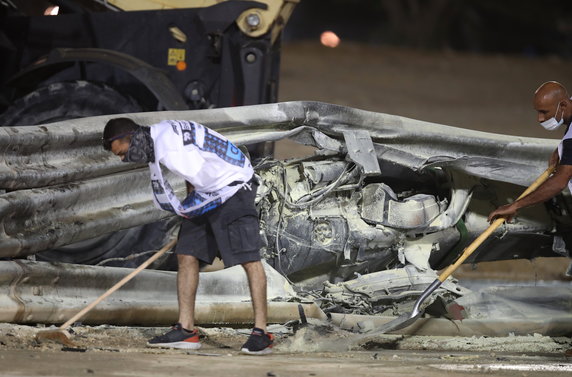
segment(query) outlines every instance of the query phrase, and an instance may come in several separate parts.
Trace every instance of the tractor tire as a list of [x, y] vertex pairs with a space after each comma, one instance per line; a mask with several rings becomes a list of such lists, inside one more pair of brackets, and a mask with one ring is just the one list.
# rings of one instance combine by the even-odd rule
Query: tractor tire
[[0, 126], [18, 126], [43, 124], [70, 119], [101, 115], [137, 112], [142, 110], [138, 104], [130, 98], [124, 96], [105, 84], [82, 81], [53, 83], [37, 89], [12, 103], [4, 113], [0, 115]]

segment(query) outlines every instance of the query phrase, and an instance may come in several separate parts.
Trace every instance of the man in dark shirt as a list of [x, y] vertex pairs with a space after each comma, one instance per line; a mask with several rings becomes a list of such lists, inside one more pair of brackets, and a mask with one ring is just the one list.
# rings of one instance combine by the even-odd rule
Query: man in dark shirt
[[[519, 209], [547, 201], [557, 195], [568, 186], [572, 192], [572, 136], [572, 129], [570, 125], [572, 121], [572, 102], [566, 88], [558, 82], [550, 81], [541, 85], [535, 92], [533, 103], [534, 108], [537, 112], [537, 120], [546, 130], [553, 131], [565, 126], [564, 136], [557, 149], [553, 152], [549, 161], [549, 166], [556, 166], [553, 175], [534, 191], [528, 195], [512, 203], [500, 207], [490, 213], [488, 217], [489, 223], [500, 217], [504, 217], [508, 220], [512, 219]], [[562, 235], [568, 250], [572, 250], [572, 234], [568, 232]], [[565, 351], [567, 356], [572, 356], [572, 349]]]
[[519, 209], [547, 201], [557, 195], [568, 186], [572, 189], [570, 181], [572, 177], [572, 130], [570, 126], [572, 119], [572, 102], [566, 88], [557, 82], [552, 81], [542, 84], [535, 92], [533, 104], [537, 114], [537, 119], [544, 128], [551, 131], [558, 129], [565, 125], [565, 134], [561, 142], [550, 158], [549, 164], [557, 167], [551, 177], [533, 192], [526, 196], [509, 204], [497, 208], [489, 214], [488, 221], [492, 222], [499, 217], [504, 217], [510, 221]]

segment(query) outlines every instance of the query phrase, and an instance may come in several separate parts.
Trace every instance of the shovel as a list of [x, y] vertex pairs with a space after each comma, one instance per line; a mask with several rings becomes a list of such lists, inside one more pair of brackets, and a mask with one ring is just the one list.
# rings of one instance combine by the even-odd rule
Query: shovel
[[[421, 304], [469, 257], [488, 236], [498, 228], [506, 219], [502, 217], [494, 220], [488, 228], [468, 246], [464, 250], [455, 263], [446, 268], [430, 286], [426, 288], [416, 302], [411, 313], [406, 313], [383, 325], [374, 334], [380, 334], [405, 328], [413, 323], [424, 313], [420, 308]], [[555, 169], [555, 166], [551, 166], [539, 176], [518, 198], [519, 199], [529, 194], [538, 188], [541, 184], [545, 182]]]
[[50, 340], [54, 340], [68, 346], [76, 346], [71, 340], [71, 335], [67, 329], [75, 322], [92, 309], [98, 304], [129, 281], [136, 275], [155, 261], [161, 256], [175, 245], [176, 240], [172, 240], [128, 275], [121, 280], [91, 303], [55, 330], [44, 330], [37, 333], [35, 337], [37, 341]]

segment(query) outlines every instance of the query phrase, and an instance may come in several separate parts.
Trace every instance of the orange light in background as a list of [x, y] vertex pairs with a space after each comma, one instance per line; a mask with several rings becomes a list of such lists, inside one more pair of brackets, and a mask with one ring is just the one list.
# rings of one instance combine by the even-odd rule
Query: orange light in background
[[325, 31], [320, 35], [320, 40], [321, 44], [327, 47], [334, 48], [338, 46], [340, 42], [340, 38], [332, 31]]
[[49, 6], [51, 7], [47, 7], [44, 11], [44, 15], [49, 16], [54, 16], [59, 14], [59, 6]]
[[176, 64], [176, 69], [179, 71], [183, 71], [187, 69], [187, 65], [185, 61], [178, 61]]

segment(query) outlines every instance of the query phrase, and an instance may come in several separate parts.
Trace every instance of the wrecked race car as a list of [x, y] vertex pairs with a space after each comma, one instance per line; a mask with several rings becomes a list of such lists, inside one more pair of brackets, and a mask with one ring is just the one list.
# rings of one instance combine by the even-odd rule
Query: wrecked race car
[[[316, 148], [312, 156], [286, 160], [268, 157], [252, 162], [260, 182], [257, 199], [263, 244], [261, 251], [269, 272], [271, 300], [317, 302], [330, 313], [393, 315], [406, 311], [441, 269], [456, 259], [466, 245], [487, 227], [486, 215], [495, 207], [514, 199], [543, 171], [557, 141], [485, 133], [317, 102], [284, 103], [192, 111], [141, 113], [129, 115], [140, 124], [150, 125], [165, 119], [185, 119], [197, 121], [221, 132], [239, 146], [287, 139]], [[113, 116], [100, 116], [36, 126], [0, 128], [0, 250], [2, 279], [1, 321], [58, 323], [97, 292], [108, 287], [117, 274], [104, 266], [133, 267], [176, 236], [179, 219], [153, 207], [147, 166], [124, 164], [99, 146], [104, 123]], [[546, 205], [524, 209], [512, 223], [504, 224], [466, 262], [567, 255], [556, 229], [566, 229], [571, 200], [567, 192]], [[165, 271], [175, 269], [172, 255], [155, 264], [156, 271], [144, 271], [130, 290], [139, 294], [124, 295], [85, 317], [85, 323], [111, 322], [130, 323], [124, 309], [146, 314], [137, 317], [136, 324], [172, 323], [176, 307], [173, 273]], [[436, 311], [469, 292], [454, 279], [448, 279], [432, 298]], [[184, 181], [170, 175], [176, 193], [184, 195]], [[67, 294], [82, 298], [81, 302], [61, 298]], [[232, 297], [232, 288], [218, 296]], [[202, 297], [211, 295], [208, 282]], [[239, 301], [248, 298], [239, 294]]]

